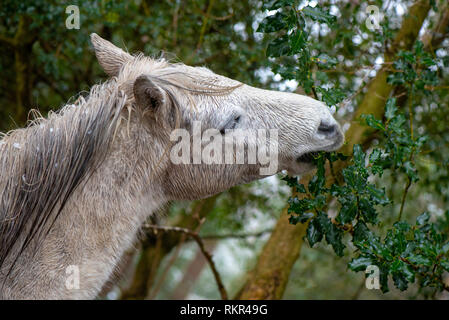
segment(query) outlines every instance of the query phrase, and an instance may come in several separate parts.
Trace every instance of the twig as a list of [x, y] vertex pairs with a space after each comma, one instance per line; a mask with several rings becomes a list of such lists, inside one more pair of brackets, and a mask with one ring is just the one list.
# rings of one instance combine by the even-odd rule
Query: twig
[[331, 174], [337, 184], [341, 184], [341, 183], [337, 177], [336, 173], [335, 175], [333, 164], [332, 161], [329, 160], [329, 165]]
[[449, 86], [443, 86], [445, 85], [439, 86], [435, 86], [425, 85], [425, 89], [431, 91], [440, 90], [444, 90], [449, 89]]
[[311, 90], [312, 88], [312, 92], [313, 94], [315, 99], [318, 100], [319, 100], [315, 87], [315, 86], [312, 85]]
[[209, 1], [206, 13], [201, 12], [203, 15], [202, 25], [201, 28], [198, 42], [197, 43], [196, 48], [188, 58], [186, 63], [189, 64], [192, 62], [195, 56], [200, 50], [203, 43], [204, 38], [211, 13], [212, 8], [215, 0], [209, 0]]
[[269, 229], [268, 229], [253, 233], [239, 234], [230, 234], [204, 235], [200, 237], [204, 240], [215, 239], [227, 239], [231, 238], [244, 239], [251, 237], [259, 237], [264, 235], [265, 234], [270, 233], [274, 230], [271, 228]]
[[210, 0], [207, 9], [207, 11], [204, 17], [203, 16], [203, 21], [200, 33], [200, 36], [196, 47], [196, 51], [200, 51], [199, 50], [201, 47], [204, 37], [211, 12], [214, 2], [214, 0]]
[[373, 66], [367, 68], [368, 71], [362, 80], [360, 87], [349, 97], [348, 97], [341, 102], [340, 101], [339, 108], [343, 108], [344, 107], [351, 101], [365, 88], [368, 83], [366, 82], [369, 77], [370, 73], [376, 66], [377, 65], [373, 65]]
[[410, 177], [408, 177], [408, 181], [403, 194], [401, 204], [400, 210], [398, 218], [398, 221], [400, 221], [402, 217], [403, 209], [404, 209], [405, 201], [408, 191], [411, 185], [412, 181]]
[[[414, 134], [413, 123], [413, 108], [412, 104], [413, 94], [413, 88], [414, 87], [410, 88], [409, 100], [409, 104], [408, 109], [409, 107], [410, 126], [410, 130], [411, 140], [413, 141]], [[411, 156], [411, 158], [413, 154], [412, 152]]]
[[229, 19], [233, 17], [234, 15], [234, 13], [232, 13], [225, 16], [221, 16], [221, 17], [211, 15], [209, 16], [210, 18], [211, 19], [219, 21], [224, 21]]
[[[398, 221], [400, 221], [401, 220], [407, 194], [410, 187], [412, 183], [412, 179], [408, 176], [407, 175], [408, 180], [403, 195], [399, 214]], [[413, 133], [414, 135], [413, 128], [413, 113], [412, 104], [413, 92], [413, 88], [410, 89], [409, 98], [409, 105], [410, 127], [410, 135], [413, 142]], [[410, 155], [410, 161], [413, 162], [413, 161], [414, 147]]]
[[155, 230], [159, 230], [167, 232], [179, 232], [184, 234], [190, 237], [196, 241], [201, 251], [205, 257], [208, 262], [210, 266], [216, 281], [222, 300], [228, 300], [228, 296], [225, 288], [223, 284], [220, 276], [212, 259], [212, 257], [207, 251], [204, 246], [202, 239], [198, 234], [198, 233], [188, 229], [179, 227], [175, 227], [161, 226], [145, 224], [143, 228], [147, 228]]
[[181, 1], [176, 1], [176, 3], [173, 15], [172, 24], [173, 35], [172, 36], [172, 46], [175, 47], [177, 43], [178, 22], [178, 21], [180, 5]]
[[0, 34], [0, 42], [5, 44], [6, 45], [10, 45], [8, 46], [15, 47], [16, 45], [16, 43], [14, 39], [13, 38], [9, 38]]

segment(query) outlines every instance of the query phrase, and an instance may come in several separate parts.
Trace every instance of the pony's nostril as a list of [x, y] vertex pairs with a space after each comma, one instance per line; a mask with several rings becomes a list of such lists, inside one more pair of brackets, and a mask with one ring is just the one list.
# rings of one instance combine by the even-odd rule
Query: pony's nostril
[[320, 133], [326, 135], [334, 135], [337, 131], [337, 125], [333, 124], [329, 124], [324, 122], [321, 122], [318, 128], [318, 133]]

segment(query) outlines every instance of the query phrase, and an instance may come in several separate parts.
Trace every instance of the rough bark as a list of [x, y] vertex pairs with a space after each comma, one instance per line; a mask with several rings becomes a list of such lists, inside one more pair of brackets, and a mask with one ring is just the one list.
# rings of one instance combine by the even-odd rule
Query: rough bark
[[284, 208], [275, 228], [259, 257], [256, 265], [252, 272], [248, 274], [248, 279], [243, 287], [234, 299], [268, 300], [281, 298], [287, 284], [289, 275], [293, 265], [299, 256], [302, 244], [302, 239], [305, 233], [306, 225], [300, 224], [294, 226], [288, 223], [287, 207]]
[[[306, 225], [299, 224], [295, 226], [289, 224], [285, 208], [270, 238], [260, 254], [256, 266], [249, 276], [245, 284], [236, 297], [238, 299], [281, 299], [283, 295], [293, 265], [299, 256], [303, 240]], [[384, 66], [377, 74], [368, 87], [363, 99], [355, 113], [350, 127], [346, 133], [346, 143], [340, 151], [346, 154], [350, 154], [354, 144], [362, 143], [368, 138], [371, 131], [360, 123], [360, 115], [365, 114], [372, 114], [377, 117], [382, 116], [386, 99], [390, 96], [393, 88], [387, 82], [388, 69]], [[399, 50], [409, 50], [416, 40], [423, 23], [430, 9], [430, 2], [426, 0], [418, 0], [410, 8], [402, 23], [401, 27], [391, 45], [387, 50], [384, 57], [386, 62], [392, 61]], [[309, 179], [305, 177], [301, 182], [307, 184]], [[340, 167], [345, 166], [341, 162]]]

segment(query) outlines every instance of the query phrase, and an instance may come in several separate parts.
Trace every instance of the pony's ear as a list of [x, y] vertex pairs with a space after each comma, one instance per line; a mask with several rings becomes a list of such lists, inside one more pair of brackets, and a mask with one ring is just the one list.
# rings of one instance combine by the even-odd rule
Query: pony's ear
[[165, 94], [162, 89], [146, 76], [141, 74], [135, 81], [133, 86], [133, 90], [134, 96], [137, 106], [138, 106], [146, 110], [155, 110], [162, 106], [165, 102]]
[[97, 59], [100, 64], [106, 73], [110, 76], [116, 76], [124, 63], [134, 58], [129, 54], [125, 52], [121, 49], [117, 47], [110, 42], [102, 38], [93, 32], [90, 36], [92, 45], [93, 45]]

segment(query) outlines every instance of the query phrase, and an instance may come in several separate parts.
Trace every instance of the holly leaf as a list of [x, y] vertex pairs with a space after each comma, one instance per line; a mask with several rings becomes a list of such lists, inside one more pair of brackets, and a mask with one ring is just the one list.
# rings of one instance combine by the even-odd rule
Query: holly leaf
[[289, 204], [288, 213], [291, 213], [302, 214], [307, 211], [311, 210], [314, 206], [314, 202], [313, 199], [303, 198], [305, 199], [299, 199], [295, 197], [288, 200]]
[[269, 43], [266, 51], [266, 55], [269, 57], [279, 57], [288, 54], [290, 50], [289, 40], [289, 36], [288, 35], [284, 35], [280, 37], [275, 39]]
[[318, 7], [314, 7], [306, 6], [301, 11], [305, 16], [311, 18], [312, 20], [331, 25], [336, 21], [336, 17], [332, 15]]
[[367, 115], [363, 115], [365, 122], [368, 126], [377, 130], [380, 130], [385, 131], [385, 127], [381, 121], [377, 119], [371, 114]]
[[285, 176], [280, 179], [286, 182], [289, 187], [295, 187], [297, 192], [302, 193], [306, 193], [305, 185], [298, 183], [298, 178], [296, 177]]
[[318, 223], [319, 221], [320, 229], [324, 232], [327, 243], [331, 245], [338, 256], [343, 256], [343, 251], [345, 246], [342, 242], [342, 238], [343, 232], [333, 224], [329, 217], [323, 212], [319, 212], [317, 219]]
[[317, 218], [313, 218], [310, 222], [307, 229], [306, 234], [307, 239], [311, 247], [312, 247], [317, 243], [321, 241], [323, 237], [323, 233], [320, 225]]
[[311, 212], [306, 212], [301, 214], [295, 215], [291, 215], [289, 218], [290, 225], [291, 224], [295, 225], [298, 223], [304, 223], [308, 221], [309, 219], [314, 217], [314, 214]]
[[359, 144], [356, 144], [353, 146], [353, 150], [354, 164], [358, 166], [359, 167], [365, 167], [365, 154], [362, 149], [362, 148]]
[[359, 258], [354, 258], [349, 262], [348, 266], [351, 270], [356, 272], [360, 271], [364, 271], [366, 270], [368, 266], [373, 265], [373, 261], [370, 258], [362, 256], [357, 257]]
[[449, 272], [449, 260], [445, 259], [440, 261], [440, 265], [448, 272]]
[[419, 265], [428, 266], [432, 266], [432, 261], [427, 257], [423, 255], [419, 254], [413, 254], [408, 257], [408, 260], [414, 264]]
[[263, 8], [269, 10], [275, 10], [284, 7], [294, 5], [295, 1], [296, 0], [270, 0], [268, 1], [264, 1]]
[[319, 56], [314, 58], [315, 62], [316, 61], [319, 66], [324, 68], [329, 69], [335, 66], [338, 62], [339, 61], [335, 58], [328, 55], [324, 53], [321, 53]]
[[428, 212], [424, 212], [416, 218], [416, 225], [421, 226], [425, 224], [429, 221], [430, 217], [429, 213]]
[[379, 189], [374, 187], [376, 186], [369, 184], [366, 187], [366, 191], [370, 198], [375, 204], [386, 205], [390, 203], [390, 202], [386, 195], [385, 190], [386, 189]]
[[269, 33], [279, 31], [285, 28], [286, 26], [286, 21], [287, 15], [281, 12], [277, 12], [276, 14], [269, 16], [268, 16], [260, 23], [256, 32], [260, 32]]
[[342, 224], [350, 223], [353, 221], [357, 213], [357, 202], [355, 201], [351, 201], [353, 202], [348, 202], [342, 205], [338, 215], [338, 219]]
[[385, 108], [385, 118], [389, 120], [390, 119], [391, 119], [395, 116], [397, 109], [396, 102], [396, 98], [390, 98], [389, 100], [388, 98]]
[[290, 48], [289, 55], [293, 55], [302, 52], [302, 51], [306, 46], [307, 36], [308, 36], [306, 32], [298, 29], [294, 31], [294, 32], [290, 37]]

